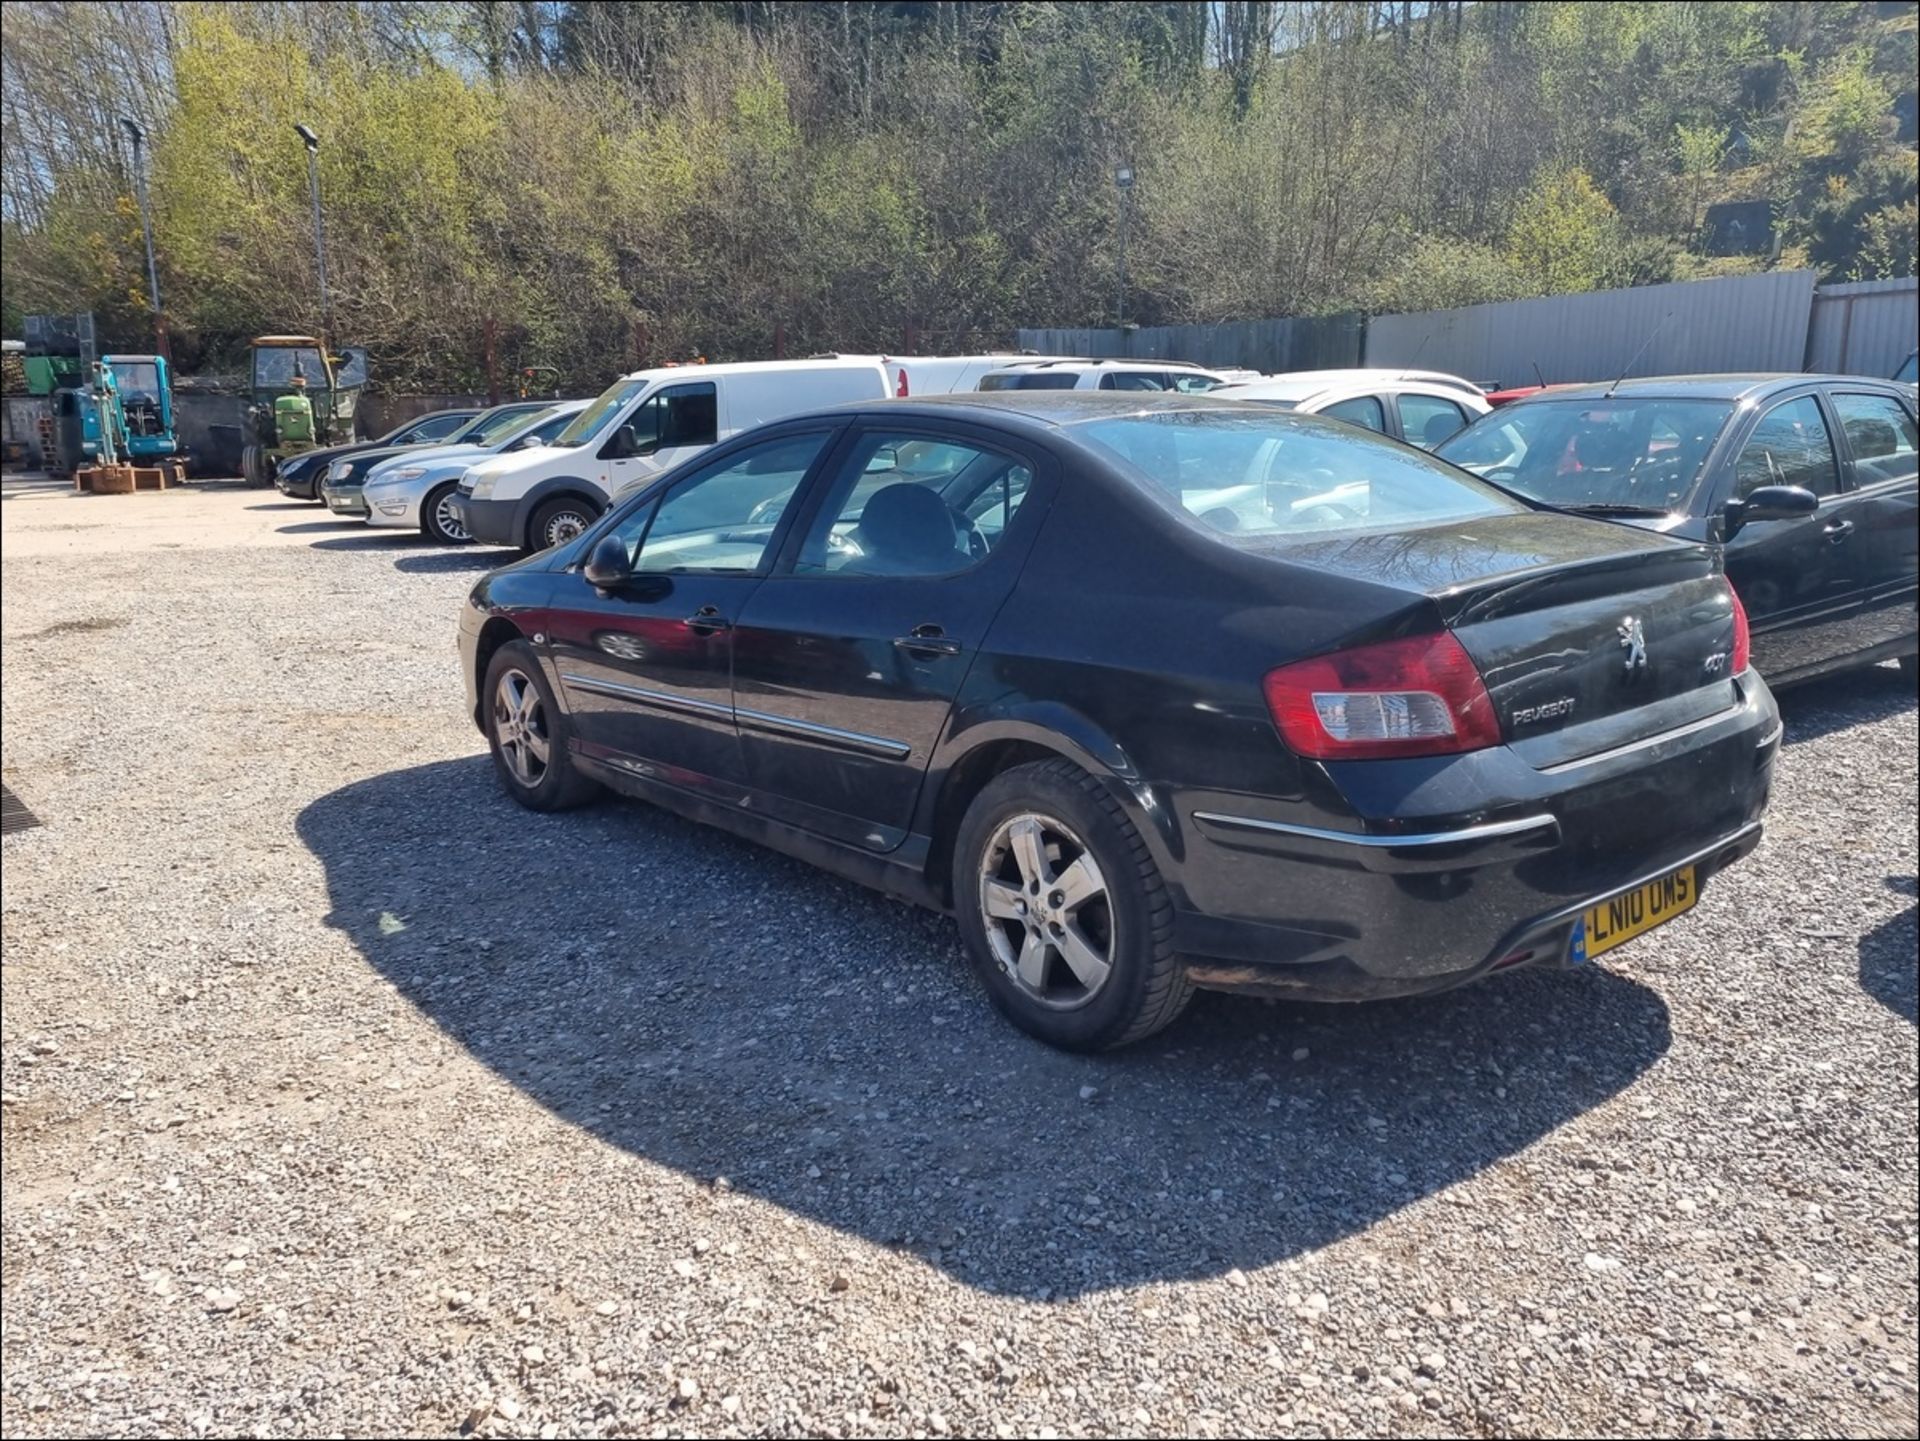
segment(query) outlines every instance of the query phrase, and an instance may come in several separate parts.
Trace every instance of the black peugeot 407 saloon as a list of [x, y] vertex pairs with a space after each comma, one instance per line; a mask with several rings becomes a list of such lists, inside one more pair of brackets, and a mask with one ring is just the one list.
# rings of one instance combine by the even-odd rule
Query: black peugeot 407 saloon
[[1339, 422], [1203, 397], [1020, 391], [830, 410], [757, 429], [703, 454], [613, 510], [580, 539], [490, 574], [474, 588], [460, 626], [468, 699], [509, 795], [538, 811], [574, 806], [605, 788], [635, 795], [955, 916], [987, 993], [1012, 1021], [1051, 1044], [1088, 1050], [1136, 1041], [1174, 1020], [1196, 987], [1348, 1001], [1438, 991], [1504, 968], [1580, 965], [1692, 907], [1705, 881], [1756, 846], [1781, 728], [1770, 692], [1748, 665], [1746, 621], [1712, 547], [1538, 509], [1423, 453]]

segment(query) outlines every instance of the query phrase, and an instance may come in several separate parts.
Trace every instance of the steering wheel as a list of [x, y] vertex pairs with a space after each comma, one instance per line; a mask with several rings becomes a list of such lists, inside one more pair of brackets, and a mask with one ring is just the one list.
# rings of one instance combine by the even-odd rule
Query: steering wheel
[[1333, 523], [1337, 524], [1364, 522], [1367, 516], [1361, 511], [1334, 501], [1321, 501], [1296, 513], [1298, 519], [1317, 524]]
[[1481, 473], [1481, 478], [1493, 484], [1502, 485], [1509, 484], [1517, 479], [1519, 469], [1515, 466], [1495, 466]]
[[953, 515], [957, 532], [964, 541], [969, 555], [975, 562], [984, 559], [989, 553], [989, 544], [971, 517], [957, 507], [948, 505]]

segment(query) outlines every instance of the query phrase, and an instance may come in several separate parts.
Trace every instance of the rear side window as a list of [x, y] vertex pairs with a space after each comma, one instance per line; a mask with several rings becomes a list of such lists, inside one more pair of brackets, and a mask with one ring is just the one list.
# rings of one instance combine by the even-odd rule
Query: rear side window
[[1444, 398], [1420, 394], [1402, 393], [1397, 397], [1404, 436], [1407, 442], [1431, 450], [1465, 427], [1469, 419], [1460, 405]]
[[1073, 428], [1075, 435], [1117, 459], [1148, 493], [1224, 534], [1308, 536], [1327, 531], [1386, 530], [1444, 523], [1520, 511], [1520, 504], [1449, 466], [1356, 429], [1278, 410], [1244, 411], [1173, 412], [1085, 422]]
[[979, 391], [1016, 390], [1070, 390], [1076, 388], [1077, 374], [1073, 372], [1047, 371], [1043, 372], [1015, 372], [989, 375], [980, 380]]
[[1098, 388], [1104, 390], [1147, 392], [1163, 392], [1171, 388], [1168, 376], [1162, 372], [1108, 372], [1101, 375]]
[[1355, 397], [1325, 406], [1318, 413], [1379, 433], [1384, 434], [1387, 428], [1382, 403], [1378, 397], [1371, 395]]
[[1762, 486], [1774, 485], [1800, 486], [1821, 497], [1835, 495], [1839, 488], [1838, 468], [1830, 435], [1818, 403], [1813, 396], [1803, 396], [1775, 406], [1762, 417], [1742, 449], [1736, 462], [1733, 498], [1743, 499]]
[[1853, 457], [1856, 483], [1862, 487], [1890, 480], [1914, 477], [1916, 473], [1916, 427], [1913, 419], [1898, 401], [1888, 396], [1845, 392], [1833, 394], [1832, 400]]

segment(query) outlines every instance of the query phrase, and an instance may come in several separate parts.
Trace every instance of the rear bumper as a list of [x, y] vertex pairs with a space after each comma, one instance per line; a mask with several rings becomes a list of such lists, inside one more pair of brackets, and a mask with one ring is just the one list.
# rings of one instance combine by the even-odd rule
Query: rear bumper
[[459, 522], [473, 540], [482, 544], [519, 546], [521, 542], [518, 513], [521, 503], [516, 500], [477, 500], [470, 494], [457, 492], [450, 508]]
[[[1442, 990], [1518, 964], [1565, 964], [1573, 926], [1585, 908], [1691, 863], [1701, 884], [1757, 846], [1780, 734], [1777, 709], [1763, 682], [1751, 674], [1735, 682], [1737, 701], [1715, 719], [1572, 764], [1537, 771], [1504, 747], [1465, 756], [1406, 762], [1366, 762], [1326, 767], [1326, 778], [1361, 816], [1307, 818], [1269, 799], [1217, 796], [1180, 799], [1187, 845], [1175, 938], [1196, 983], [1211, 987], [1326, 999], [1365, 999]], [[1473, 813], [1434, 813], [1425, 804], [1479, 798]]]

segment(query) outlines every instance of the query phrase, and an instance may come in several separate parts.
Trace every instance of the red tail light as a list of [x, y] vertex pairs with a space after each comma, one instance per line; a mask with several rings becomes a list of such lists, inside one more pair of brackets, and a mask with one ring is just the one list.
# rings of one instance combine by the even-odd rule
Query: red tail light
[[1502, 735], [1490, 696], [1473, 661], [1452, 633], [1444, 632], [1355, 648], [1281, 667], [1264, 677], [1264, 694], [1282, 739], [1299, 755], [1315, 759], [1351, 759], [1455, 754], [1501, 744]]
[[1731, 661], [1731, 672], [1735, 675], [1744, 674], [1750, 667], [1751, 644], [1749, 618], [1736, 591], [1730, 584], [1729, 589], [1732, 599], [1734, 631]]
[[895, 394], [897, 398], [906, 398], [909, 394], [908, 372], [902, 367], [898, 372], [898, 376]]

